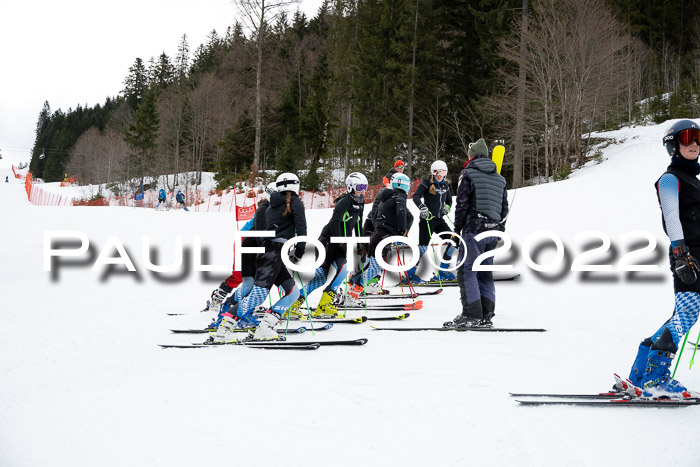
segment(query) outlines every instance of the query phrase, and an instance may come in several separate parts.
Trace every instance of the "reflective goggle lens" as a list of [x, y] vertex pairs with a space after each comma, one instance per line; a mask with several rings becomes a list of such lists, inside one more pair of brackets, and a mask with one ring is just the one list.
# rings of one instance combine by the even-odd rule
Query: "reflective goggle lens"
[[444, 176], [442, 177], [446, 176], [447, 172], [447, 170], [435, 170], [434, 173], [435, 175]]
[[700, 145], [700, 129], [691, 128], [680, 131], [677, 135], [678, 140], [680, 144], [686, 146], [690, 145], [694, 141]]
[[357, 184], [355, 188], [355, 191], [358, 192], [364, 192], [367, 190], [368, 186], [368, 184]]

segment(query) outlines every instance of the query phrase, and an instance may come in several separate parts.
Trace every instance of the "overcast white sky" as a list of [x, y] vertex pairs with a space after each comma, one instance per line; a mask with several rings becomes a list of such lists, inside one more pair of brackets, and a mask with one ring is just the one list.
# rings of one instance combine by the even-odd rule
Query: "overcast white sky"
[[[187, 34], [191, 53], [204, 41], [213, 28], [221, 35], [235, 21], [236, 11], [232, 0], [121, 0], [117, 2], [103, 2], [91, 0], [0, 0], [0, 153], [6, 162], [28, 161], [35, 137], [36, 122], [44, 102], [48, 101], [52, 110], [76, 108], [78, 104], [90, 106], [103, 103], [108, 96], [116, 96], [123, 88], [123, 81], [135, 59], [139, 57], [145, 61], [164, 52], [174, 59], [181, 36]], [[315, 14], [323, 0], [302, 0], [298, 7], [310, 17]]]

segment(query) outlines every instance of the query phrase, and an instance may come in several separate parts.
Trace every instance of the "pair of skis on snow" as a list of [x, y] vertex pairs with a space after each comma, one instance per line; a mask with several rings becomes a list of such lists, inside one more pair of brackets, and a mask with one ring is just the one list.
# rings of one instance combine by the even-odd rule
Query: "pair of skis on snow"
[[[412, 283], [411, 287], [415, 288], [430, 287], [456, 287], [459, 285], [457, 280], [446, 280], [438, 281], [430, 280], [424, 282], [416, 283]], [[514, 275], [506, 277], [500, 278], [494, 278], [494, 281], [514, 281], [520, 278], [521, 275], [519, 273]], [[404, 288], [409, 285], [404, 284]]]
[[210, 342], [187, 344], [158, 344], [163, 348], [177, 348], [181, 349], [221, 347], [226, 347], [237, 346], [251, 348], [277, 350], [315, 350], [323, 346], [361, 346], [369, 341], [365, 338], [360, 338], [362, 339], [325, 341], [323, 340], [303, 341], [304, 342], [296, 341], [279, 340], [261, 341], [248, 339], [244, 339], [229, 343], [216, 343]]
[[614, 392], [606, 392], [608, 393], [588, 394], [568, 394], [546, 393], [510, 393], [510, 396], [520, 398], [516, 400], [520, 405], [529, 406], [559, 405], [582, 406], [637, 407], [685, 407], [699, 405], [700, 399], [696, 398], [678, 399], [653, 399], [631, 398], [624, 393]]
[[614, 390], [602, 393], [592, 394], [537, 393], [511, 393], [511, 397], [525, 398], [526, 400], [516, 399], [521, 405], [530, 406], [557, 405], [588, 406], [640, 407], [686, 407], [700, 404], [700, 399], [689, 392], [679, 394], [680, 398], [642, 398], [643, 393], [641, 388], [637, 387], [628, 379], [621, 378], [618, 374], [614, 374], [615, 383]]

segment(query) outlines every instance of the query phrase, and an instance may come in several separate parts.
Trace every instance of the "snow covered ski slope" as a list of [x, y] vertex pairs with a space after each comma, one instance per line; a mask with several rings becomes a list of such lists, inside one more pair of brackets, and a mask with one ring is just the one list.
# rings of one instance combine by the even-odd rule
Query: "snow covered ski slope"
[[[576, 171], [569, 180], [511, 191], [512, 209], [506, 228], [514, 247], [496, 259], [521, 274], [520, 280], [497, 282], [496, 328], [543, 328], [548, 332], [372, 332], [372, 322], [333, 325], [332, 329], [291, 337], [304, 342], [369, 340], [363, 346], [308, 346], [312, 352], [282, 352], [233, 346], [204, 351], [159, 348], [159, 342], [186, 345], [205, 339], [205, 335], [172, 334], [169, 329], [204, 329], [212, 316], [197, 312], [226, 273], [195, 271], [211, 264], [231, 268], [234, 223], [230, 214], [145, 210], [120, 207], [37, 207], [28, 203], [22, 182], [0, 183], [0, 414], [0, 466], [177, 466], [209, 464], [271, 466], [430, 466], [495, 465], [502, 466], [699, 465], [700, 445], [693, 435], [700, 427], [700, 408], [673, 410], [654, 408], [619, 410], [565, 405], [521, 407], [509, 393], [558, 393], [597, 394], [611, 388], [613, 371], [626, 376], [640, 340], [653, 332], [672, 313], [673, 297], [666, 256], [667, 240], [663, 232], [653, 184], [669, 162], [660, 141], [665, 125], [624, 129], [603, 135], [619, 142], [603, 149], [605, 162]], [[448, 286], [441, 294], [421, 296], [423, 307], [390, 327], [438, 327], [459, 313], [459, 290]], [[47, 231], [83, 232], [91, 247], [76, 258], [60, 258], [45, 272]], [[687, 348], [675, 377], [691, 389], [700, 390], [700, 372], [687, 369], [691, 352]], [[523, 258], [528, 255], [541, 266], [555, 260], [552, 238], [560, 239], [565, 253], [559, 267], [548, 273], [538, 273]], [[311, 235], [318, 235], [331, 211], [306, 211]], [[121, 244], [135, 271], [107, 263]], [[150, 271], [147, 264], [176, 265], [181, 250], [183, 265], [171, 273]], [[571, 272], [574, 265], [610, 265], [607, 272]], [[624, 264], [658, 265], [658, 272], [626, 272]], [[610, 250], [581, 257], [601, 244], [601, 235], [610, 239]], [[648, 244], [651, 237], [658, 244], [649, 251], [628, 256]], [[0, 180], [11, 171], [0, 166]], [[321, 288], [309, 300], [316, 305]]]

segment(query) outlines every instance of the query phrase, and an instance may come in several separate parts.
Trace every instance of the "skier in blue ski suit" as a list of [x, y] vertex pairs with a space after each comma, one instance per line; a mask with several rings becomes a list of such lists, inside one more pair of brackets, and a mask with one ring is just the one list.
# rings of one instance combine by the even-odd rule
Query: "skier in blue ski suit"
[[663, 227], [670, 240], [669, 257], [674, 283], [675, 306], [673, 314], [652, 336], [645, 339], [640, 343], [637, 355], [631, 369], [629, 379], [633, 385], [643, 388], [643, 397], [660, 397], [683, 398], [694, 396], [685, 387], [671, 376], [670, 368], [680, 341], [696, 322], [700, 311], [700, 281], [698, 277], [698, 262], [696, 258], [700, 257], [700, 225], [697, 218], [700, 213], [700, 188], [698, 156], [700, 152], [700, 125], [690, 120], [681, 120], [671, 125], [667, 130], [663, 139], [664, 146], [671, 157], [671, 162], [666, 171], [655, 184], [662, 213]]
[[166, 194], [164, 189], [159, 190], [158, 201], [157, 207], [160, 207], [161, 203], [166, 203]]

